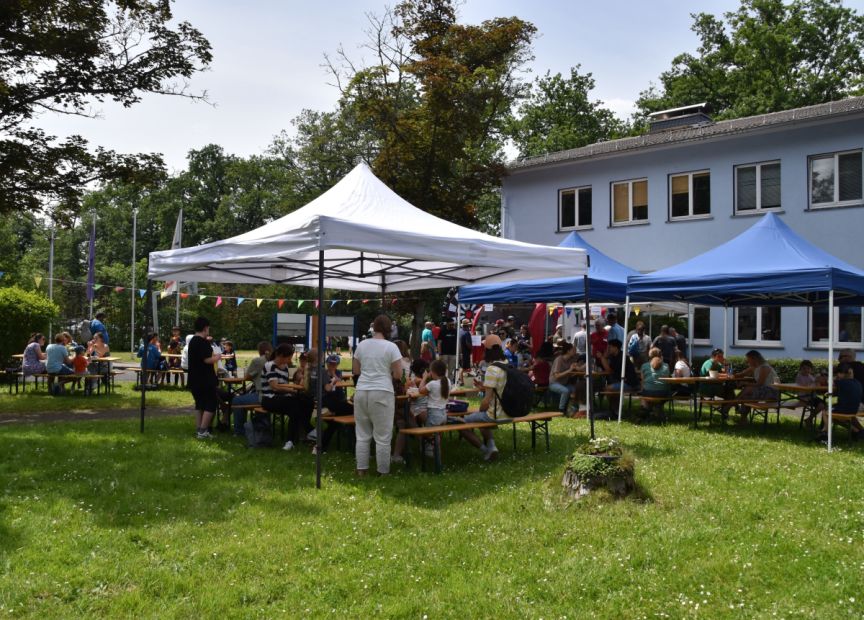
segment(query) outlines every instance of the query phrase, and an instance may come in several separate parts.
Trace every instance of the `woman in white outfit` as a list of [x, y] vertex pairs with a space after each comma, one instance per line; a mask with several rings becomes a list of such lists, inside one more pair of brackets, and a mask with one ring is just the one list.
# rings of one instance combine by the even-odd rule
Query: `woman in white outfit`
[[378, 474], [390, 474], [390, 456], [395, 400], [393, 381], [402, 378], [402, 355], [398, 347], [385, 338], [391, 333], [392, 322], [386, 315], [378, 315], [373, 322], [373, 337], [358, 343], [353, 360], [353, 373], [361, 376], [357, 382], [354, 397], [357, 472], [358, 476], [365, 476], [369, 470], [370, 442], [374, 439], [376, 447], [376, 461]]

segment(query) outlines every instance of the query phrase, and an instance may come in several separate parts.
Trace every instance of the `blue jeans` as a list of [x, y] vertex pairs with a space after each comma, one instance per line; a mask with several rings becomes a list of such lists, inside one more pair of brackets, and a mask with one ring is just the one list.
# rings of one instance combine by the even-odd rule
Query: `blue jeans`
[[573, 393], [575, 388], [573, 386], [569, 386], [554, 382], [550, 382], [548, 387], [549, 391], [560, 395], [559, 404], [559, 410], [562, 411], [566, 410], [571, 393]]
[[[244, 425], [247, 417], [247, 409], [232, 409], [234, 431], [235, 435], [245, 435]], [[256, 392], [248, 392], [244, 394], [235, 395], [232, 400], [232, 405], [242, 405], [257, 404], [259, 401], [259, 394]]]

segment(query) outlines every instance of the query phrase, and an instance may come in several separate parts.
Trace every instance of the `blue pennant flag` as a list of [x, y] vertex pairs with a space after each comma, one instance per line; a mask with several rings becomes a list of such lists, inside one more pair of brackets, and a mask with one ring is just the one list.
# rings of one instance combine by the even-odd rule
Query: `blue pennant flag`
[[237, 306], [240, 306], [245, 300], [245, 298], [243, 297], [238, 297], [237, 300]]
[[138, 292], [140, 298], [143, 298], [146, 294], [146, 289], [139, 289]]

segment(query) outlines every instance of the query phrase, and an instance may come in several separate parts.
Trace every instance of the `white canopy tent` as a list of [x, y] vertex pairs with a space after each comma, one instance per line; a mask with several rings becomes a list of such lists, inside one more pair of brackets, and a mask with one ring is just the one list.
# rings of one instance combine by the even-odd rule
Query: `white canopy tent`
[[[586, 275], [588, 270], [588, 257], [583, 249], [534, 245], [491, 236], [442, 220], [409, 204], [378, 179], [366, 164], [361, 163], [328, 191], [296, 211], [247, 233], [200, 246], [150, 253], [148, 277], [153, 280], [178, 280], [231, 283], [269, 283], [317, 287], [322, 323], [327, 305], [323, 301], [324, 288], [345, 290], [390, 292], [435, 288], [481, 282], [503, 282], [536, 278]], [[321, 461], [319, 444], [315, 483], [320, 486]], [[317, 389], [319, 429], [321, 422], [321, 384]], [[318, 348], [323, 351], [324, 329], [318, 329]]]

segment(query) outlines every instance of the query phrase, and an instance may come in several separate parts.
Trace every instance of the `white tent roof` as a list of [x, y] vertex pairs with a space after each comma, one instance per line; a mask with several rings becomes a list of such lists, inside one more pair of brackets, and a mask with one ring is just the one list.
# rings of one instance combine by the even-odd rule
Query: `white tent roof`
[[580, 249], [534, 245], [495, 237], [462, 227], [420, 210], [401, 198], [376, 177], [366, 164], [359, 164], [332, 188], [299, 210], [249, 232], [227, 239], [199, 246], [150, 253], [148, 278], [152, 279], [234, 283], [276, 283], [318, 287], [319, 251], [325, 251], [324, 288], [363, 291], [380, 291], [383, 284], [388, 292], [442, 287], [480, 282], [501, 282], [538, 278], [583, 275], [587, 270], [587, 254]]

